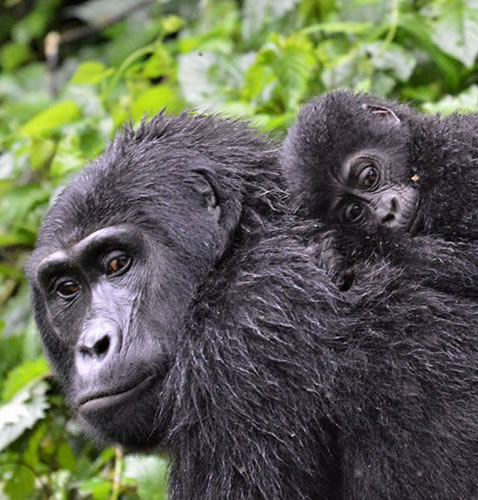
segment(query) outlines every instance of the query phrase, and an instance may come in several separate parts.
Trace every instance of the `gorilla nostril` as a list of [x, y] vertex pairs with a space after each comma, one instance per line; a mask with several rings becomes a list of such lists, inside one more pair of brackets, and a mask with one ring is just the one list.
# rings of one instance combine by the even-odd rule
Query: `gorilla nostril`
[[390, 205], [392, 213], [393, 212], [397, 212], [398, 208], [399, 208], [398, 201], [396, 197], [393, 197], [391, 200]]
[[110, 340], [109, 336], [105, 335], [94, 344], [93, 349], [95, 354], [99, 357], [105, 355], [108, 351], [110, 344]]
[[111, 341], [109, 335], [105, 335], [93, 343], [89, 345], [85, 343], [79, 346], [79, 352], [85, 357], [90, 357], [101, 358], [105, 356], [109, 350]]
[[389, 214], [382, 218], [382, 223], [387, 223], [391, 222], [395, 219], [395, 215], [393, 213], [389, 213]]

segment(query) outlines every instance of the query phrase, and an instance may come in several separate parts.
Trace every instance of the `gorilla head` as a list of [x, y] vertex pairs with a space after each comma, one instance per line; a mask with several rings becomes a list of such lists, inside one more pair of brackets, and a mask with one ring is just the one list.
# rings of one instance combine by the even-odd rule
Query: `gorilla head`
[[[263, 162], [269, 147], [266, 141], [239, 124], [183, 114], [169, 119], [162, 115], [135, 131], [128, 129], [121, 134], [102, 157], [85, 169], [59, 197], [43, 223], [28, 271], [32, 283], [34, 308], [48, 356], [81, 420], [94, 435], [130, 446], [143, 448], [156, 445], [159, 438], [160, 397], [172, 358], [172, 352], [180, 342], [194, 297], [227, 250], [240, 216], [247, 231], [249, 213], [243, 205], [247, 182], [241, 168], [245, 162], [253, 168]], [[262, 177], [258, 168], [250, 177]], [[260, 210], [260, 202], [253, 209]], [[267, 190], [267, 179], [262, 187]]]
[[283, 147], [282, 162], [284, 170], [296, 199], [312, 215], [326, 220], [329, 224], [372, 235], [382, 228], [393, 231], [413, 229], [415, 221], [417, 200], [417, 191], [413, 182], [415, 173], [409, 164], [412, 138], [408, 121], [413, 116], [411, 110], [395, 104], [394, 109], [374, 97], [343, 92], [336, 92], [311, 100], [300, 113], [297, 124], [290, 130]]

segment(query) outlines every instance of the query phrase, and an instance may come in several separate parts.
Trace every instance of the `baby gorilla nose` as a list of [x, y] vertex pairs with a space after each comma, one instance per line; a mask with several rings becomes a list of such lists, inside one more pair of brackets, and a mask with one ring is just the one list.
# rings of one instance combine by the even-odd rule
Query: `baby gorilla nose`
[[400, 225], [399, 221], [400, 215], [400, 205], [398, 197], [396, 193], [384, 193], [378, 201], [375, 211], [377, 220], [379, 224], [391, 229], [397, 229]]

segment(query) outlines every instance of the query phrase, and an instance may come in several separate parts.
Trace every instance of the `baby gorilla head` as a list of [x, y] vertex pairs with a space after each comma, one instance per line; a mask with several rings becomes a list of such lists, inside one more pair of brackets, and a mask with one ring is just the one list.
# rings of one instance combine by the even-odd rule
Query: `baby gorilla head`
[[296, 125], [289, 131], [282, 150], [282, 166], [290, 185], [295, 202], [310, 215], [320, 218], [335, 226], [351, 228], [370, 234], [381, 230], [404, 231], [416, 231], [419, 226], [416, 207], [418, 199], [414, 181], [418, 178], [409, 166], [410, 131], [402, 119], [412, 113], [407, 107], [395, 106], [393, 111], [371, 96], [354, 94], [346, 92], [336, 92], [315, 99], [306, 105], [300, 114]]

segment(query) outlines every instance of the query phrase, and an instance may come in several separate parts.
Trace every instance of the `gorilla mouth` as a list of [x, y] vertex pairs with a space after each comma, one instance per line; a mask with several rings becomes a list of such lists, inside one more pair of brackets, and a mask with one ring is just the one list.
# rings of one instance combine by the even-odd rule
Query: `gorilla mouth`
[[156, 376], [152, 375], [131, 386], [123, 387], [114, 389], [92, 392], [91, 392], [80, 397], [77, 402], [77, 408], [81, 413], [86, 412], [101, 410], [124, 403], [132, 398], [137, 396], [147, 388], [152, 383]]

